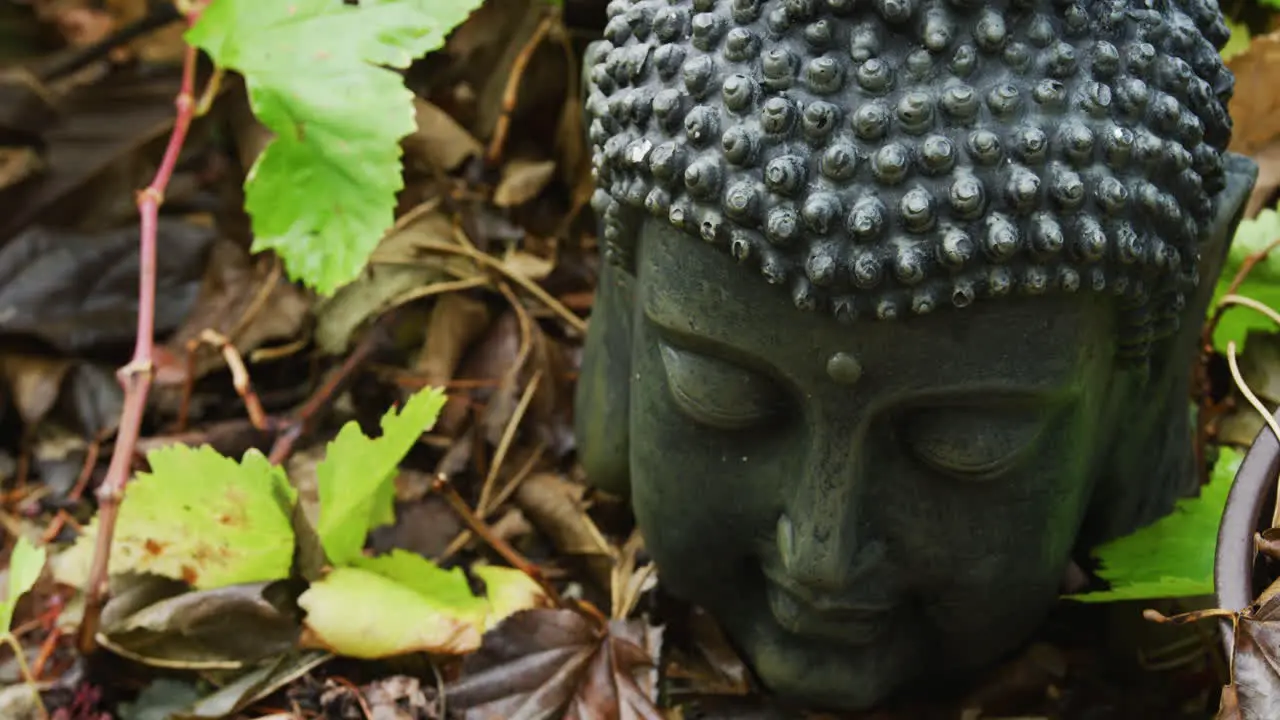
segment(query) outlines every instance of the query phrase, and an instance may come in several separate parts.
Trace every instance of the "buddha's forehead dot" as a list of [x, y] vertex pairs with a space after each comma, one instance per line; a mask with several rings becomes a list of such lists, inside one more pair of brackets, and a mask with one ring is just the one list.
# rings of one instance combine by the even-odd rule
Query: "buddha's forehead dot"
[[852, 354], [845, 352], [836, 352], [827, 360], [826, 370], [830, 378], [836, 382], [847, 385], [851, 385], [857, 382], [862, 375], [863, 369], [860, 363]]

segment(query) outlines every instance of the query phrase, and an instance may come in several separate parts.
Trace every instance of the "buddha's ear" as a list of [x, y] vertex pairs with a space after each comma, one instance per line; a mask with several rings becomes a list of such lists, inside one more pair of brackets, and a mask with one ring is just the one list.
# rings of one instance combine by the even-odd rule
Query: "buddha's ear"
[[575, 401], [575, 430], [579, 457], [588, 483], [608, 492], [629, 498], [630, 464], [629, 447], [630, 385], [635, 277], [624, 268], [606, 260], [602, 267], [585, 342]]
[[[1209, 237], [1222, 244], [1224, 254], [1242, 217], [1258, 176], [1258, 167], [1255, 161], [1245, 156], [1227, 151], [1223, 156], [1226, 185], [1219, 195], [1217, 210]], [[1207, 278], [1211, 284], [1216, 278]]]

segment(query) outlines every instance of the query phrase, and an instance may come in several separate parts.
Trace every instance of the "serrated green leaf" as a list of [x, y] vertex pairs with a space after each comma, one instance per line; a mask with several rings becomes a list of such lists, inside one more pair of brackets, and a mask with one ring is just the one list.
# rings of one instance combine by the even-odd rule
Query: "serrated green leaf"
[[26, 536], [20, 536], [11, 554], [9, 565], [5, 601], [0, 606], [0, 635], [10, 632], [14, 612], [20, 597], [32, 588], [41, 575], [46, 559], [46, 549], [33, 544]]
[[[1265, 250], [1268, 245], [1280, 236], [1280, 213], [1273, 209], [1261, 211], [1255, 218], [1242, 220], [1236, 232], [1228, 256], [1218, 280], [1210, 313], [1224, 295], [1244, 261], [1251, 255]], [[1247, 335], [1251, 330], [1280, 331], [1268, 318], [1250, 308], [1232, 307], [1225, 312], [1215, 329], [1213, 343], [1216, 350], [1226, 353], [1229, 342], [1235, 341], [1238, 353], [1244, 350]], [[1254, 299], [1270, 307], [1280, 308], [1280, 251], [1274, 251], [1256, 264], [1243, 284], [1237, 290], [1237, 294]]]
[[465, 574], [458, 568], [447, 570], [416, 554], [396, 549], [390, 554], [374, 558], [358, 558], [351, 566], [338, 568], [309, 588], [298, 600], [305, 612], [308, 643], [345, 656], [371, 659], [420, 652], [455, 654], [471, 652], [479, 647], [483, 633], [514, 612], [545, 604], [547, 599], [535, 582], [518, 570], [496, 567], [478, 567], [475, 572], [486, 582], [486, 596], [473, 595]]
[[354, 421], [348, 422], [328, 446], [325, 458], [316, 467], [320, 505], [317, 531], [329, 562], [334, 565], [348, 565], [360, 558], [366, 536], [371, 529], [394, 521], [394, 476], [400, 462], [422, 434], [433, 426], [446, 400], [442, 390], [428, 388], [413, 394], [399, 413], [393, 408], [381, 420], [382, 435], [375, 440], [365, 436]]
[[1213, 572], [1217, 533], [1227, 496], [1243, 457], [1243, 452], [1234, 448], [1222, 447], [1208, 484], [1203, 487], [1199, 497], [1179, 500], [1171, 514], [1135, 532], [1098, 547], [1093, 553], [1101, 564], [1096, 574], [1111, 584], [1108, 590], [1066, 596], [1073, 600], [1092, 602], [1189, 597], [1211, 594], [1213, 590]]
[[[290, 519], [297, 494], [280, 467], [272, 465], [262, 453], [250, 449], [239, 463], [208, 446], [171, 445], [149, 452], [150, 473], [141, 473], [128, 485], [115, 530], [109, 567], [111, 574], [129, 572], [150, 573], [185, 581], [202, 590], [237, 584], [288, 578], [293, 560], [295, 538]], [[82, 587], [97, 533], [96, 517], [69, 551], [59, 557], [58, 579]]]
[[484, 0], [368, 0], [358, 8], [336, 0], [221, 0], [211, 3], [185, 37], [188, 42], [206, 51], [217, 65], [243, 74], [253, 113], [275, 136], [254, 163], [245, 180], [245, 206], [252, 219], [255, 251], [273, 249], [280, 255], [292, 279], [305, 281], [323, 295], [356, 278], [393, 218], [396, 194], [402, 187], [399, 140], [416, 129], [411, 95], [397, 74], [381, 66], [404, 68], [415, 58], [440, 47], [448, 33]]

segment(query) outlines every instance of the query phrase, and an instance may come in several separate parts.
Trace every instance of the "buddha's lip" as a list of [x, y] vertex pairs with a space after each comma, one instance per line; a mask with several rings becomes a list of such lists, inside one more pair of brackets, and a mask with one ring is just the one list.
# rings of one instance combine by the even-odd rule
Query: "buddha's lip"
[[853, 645], [867, 645], [882, 636], [892, 626], [886, 619], [890, 616], [887, 610], [866, 611], [865, 609], [851, 610], [844, 608], [819, 608], [775, 583], [769, 582], [767, 586], [767, 603], [774, 619], [783, 630], [794, 635]]
[[897, 608], [898, 604], [885, 599], [859, 601], [842, 594], [818, 593], [797, 583], [784, 575], [765, 567], [764, 573], [770, 585], [785, 593], [808, 611], [829, 620], [844, 620], [856, 622], [875, 619]]

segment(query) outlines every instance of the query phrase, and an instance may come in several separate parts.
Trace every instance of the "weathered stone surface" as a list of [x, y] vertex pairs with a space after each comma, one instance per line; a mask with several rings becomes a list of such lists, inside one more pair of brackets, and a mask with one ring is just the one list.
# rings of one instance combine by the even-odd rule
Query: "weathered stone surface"
[[900, 691], [979, 671], [1022, 643], [1056, 600], [1059, 581], [1072, 556], [1169, 512], [1176, 497], [1194, 486], [1187, 396], [1201, 321], [1257, 166], [1229, 152], [1231, 79], [1216, 51], [1228, 34], [1213, 0], [614, 0], [604, 38], [589, 54], [586, 107], [598, 189], [593, 199], [608, 252], [586, 342], [576, 404], [580, 457], [591, 483], [628, 496], [667, 590], [703, 606], [720, 620], [767, 687], [799, 702], [862, 709]]

